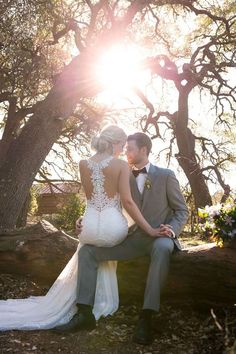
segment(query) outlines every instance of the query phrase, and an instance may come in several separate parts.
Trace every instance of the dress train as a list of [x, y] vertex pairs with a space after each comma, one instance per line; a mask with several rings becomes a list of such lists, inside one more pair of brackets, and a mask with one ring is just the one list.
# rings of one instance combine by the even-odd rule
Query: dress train
[[[49, 329], [69, 322], [73, 315], [77, 312], [76, 301], [78, 262], [78, 252], [81, 246], [80, 244], [76, 251], [45, 296], [34, 296], [24, 299], [9, 299], [0, 301], [0, 331], [15, 329], [28, 330]], [[106, 316], [115, 312], [118, 308], [119, 302], [117, 281], [116, 274], [116, 268], [117, 262], [113, 261], [101, 263], [98, 269], [97, 284], [93, 311], [94, 315], [97, 320], [102, 316]]]

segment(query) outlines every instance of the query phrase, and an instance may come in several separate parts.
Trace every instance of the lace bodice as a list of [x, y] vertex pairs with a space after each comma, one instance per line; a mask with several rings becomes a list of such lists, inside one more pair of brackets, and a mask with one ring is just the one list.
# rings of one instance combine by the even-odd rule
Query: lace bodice
[[105, 179], [104, 172], [103, 174], [103, 169], [107, 167], [113, 158], [114, 157], [110, 156], [109, 157], [99, 162], [96, 162], [91, 160], [87, 160], [87, 163], [89, 168], [92, 172], [91, 177], [93, 188], [93, 190], [91, 198], [87, 199], [87, 206], [94, 207], [97, 211], [101, 211], [108, 207], [114, 207], [120, 210], [120, 198], [118, 193], [113, 197], [108, 197], [104, 187]]

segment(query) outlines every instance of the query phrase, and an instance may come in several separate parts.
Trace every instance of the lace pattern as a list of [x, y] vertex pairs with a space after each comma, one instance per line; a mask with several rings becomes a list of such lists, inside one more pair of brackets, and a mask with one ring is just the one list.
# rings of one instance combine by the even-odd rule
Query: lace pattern
[[114, 207], [120, 211], [121, 209], [120, 202], [120, 198], [118, 194], [117, 194], [112, 198], [108, 197], [108, 196], [105, 191], [104, 185], [105, 181], [105, 177], [103, 171], [103, 169], [107, 167], [113, 158], [113, 156], [109, 156], [109, 157], [99, 162], [96, 162], [91, 160], [87, 160], [88, 166], [91, 170], [92, 171], [91, 178], [93, 186], [93, 192], [91, 198], [87, 200], [87, 206], [94, 207], [97, 211], [101, 211], [109, 207]]

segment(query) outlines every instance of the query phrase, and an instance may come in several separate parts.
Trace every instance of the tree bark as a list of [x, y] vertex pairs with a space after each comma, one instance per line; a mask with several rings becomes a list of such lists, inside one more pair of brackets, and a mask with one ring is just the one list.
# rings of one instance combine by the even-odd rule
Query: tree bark
[[211, 205], [212, 201], [208, 187], [202, 171], [197, 160], [195, 149], [195, 138], [188, 126], [189, 113], [188, 112], [188, 99], [189, 93], [186, 88], [179, 89], [179, 94], [178, 111], [176, 115], [175, 126], [174, 131], [175, 129], [176, 138], [179, 152], [176, 156], [179, 164], [183, 170], [189, 182], [194, 198], [196, 208], [200, 207], [204, 207], [207, 205]]
[[[162, 295], [162, 300], [166, 300], [170, 303], [187, 304], [213, 306], [223, 306], [235, 304], [236, 298], [236, 249], [230, 248], [220, 248], [211, 243], [186, 249], [182, 252], [175, 253], [172, 257], [168, 281]], [[63, 232], [59, 231], [47, 222], [43, 221], [38, 224], [6, 233], [0, 238], [0, 272], [5, 273], [18, 274], [30, 276], [32, 280], [44, 286], [50, 286], [60, 273], [75, 251], [78, 244], [78, 242], [65, 236]], [[149, 261], [146, 257], [118, 263], [118, 278], [121, 303], [131, 304], [137, 302], [142, 303], [143, 296]]]
[[[195, 246], [173, 254], [170, 266], [169, 275], [167, 283], [163, 290], [161, 300], [173, 304], [177, 304], [181, 306], [188, 305], [202, 308], [231, 306], [236, 303], [236, 248], [220, 248], [211, 243], [199, 246]], [[135, 299], [142, 305], [145, 286], [145, 282], [149, 261], [146, 257], [118, 264], [118, 271], [119, 285], [121, 300], [124, 303], [131, 303]]]
[[27, 217], [30, 204], [30, 201], [31, 197], [29, 192], [28, 194], [21, 210], [17, 220], [16, 226], [17, 228], [24, 227], [26, 226], [27, 222]]
[[54, 227], [48, 222], [43, 220], [37, 224], [23, 228], [7, 232], [0, 237], [0, 272], [3, 273], [28, 275], [32, 279], [42, 284], [51, 284], [58, 276], [75, 251], [78, 244], [78, 242], [71, 239]]

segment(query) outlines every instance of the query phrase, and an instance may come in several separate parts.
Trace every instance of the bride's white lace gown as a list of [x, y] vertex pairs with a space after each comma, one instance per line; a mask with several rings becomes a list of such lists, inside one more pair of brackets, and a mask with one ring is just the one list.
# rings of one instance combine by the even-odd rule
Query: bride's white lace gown
[[[12, 299], [0, 301], [0, 331], [16, 329], [27, 330], [44, 329], [48, 329], [68, 322], [77, 311], [76, 304], [77, 273], [78, 271], [78, 252], [81, 245], [86, 243], [98, 246], [110, 247], [122, 242], [126, 236], [128, 231], [127, 219], [122, 214], [119, 195], [109, 198], [104, 188], [105, 180], [105, 176], [103, 170], [108, 167], [113, 158], [111, 156], [106, 159], [98, 163], [91, 160], [87, 161], [88, 167], [91, 172], [91, 179], [93, 187], [93, 192], [91, 197], [87, 202], [87, 206], [83, 220], [83, 230], [80, 236], [80, 243], [77, 250], [45, 296], [32, 296], [26, 299]], [[117, 310], [119, 301], [116, 273], [116, 268], [117, 262], [112, 261], [101, 263], [98, 269], [97, 285], [93, 312], [96, 319], [113, 313]]]

